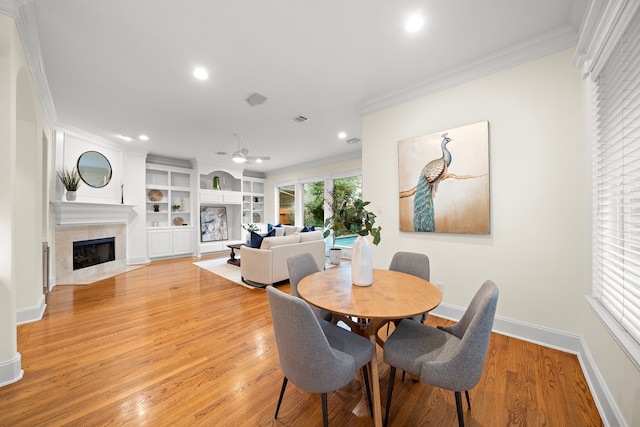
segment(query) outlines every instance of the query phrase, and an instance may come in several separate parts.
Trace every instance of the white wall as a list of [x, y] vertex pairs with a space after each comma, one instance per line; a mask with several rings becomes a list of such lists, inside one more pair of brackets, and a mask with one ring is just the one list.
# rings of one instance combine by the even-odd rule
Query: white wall
[[0, 386], [19, 380], [22, 376], [21, 358], [17, 350], [16, 325], [18, 321], [30, 321], [39, 319], [45, 307], [42, 289], [41, 240], [48, 233], [43, 229], [45, 212], [48, 208], [43, 201], [42, 174], [43, 157], [42, 136], [50, 132], [45, 122], [41, 104], [38, 99], [14, 19], [0, 13], [0, 198], [4, 201], [0, 207], [0, 295]]
[[[590, 168], [586, 85], [579, 72], [571, 66], [572, 50], [567, 50], [438, 93], [367, 115], [363, 120], [363, 189], [365, 199], [371, 200], [383, 228], [381, 245], [372, 248], [375, 266], [385, 268], [396, 250], [405, 250], [425, 253], [430, 256], [432, 281], [444, 283], [444, 303], [464, 308], [484, 280], [493, 279], [501, 289], [497, 316], [510, 321], [564, 334], [584, 337], [603, 379], [627, 421], [632, 425], [640, 424], [632, 406], [639, 407], [640, 373], [600, 325], [587, 306], [584, 295], [590, 293]], [[397, 160], [398, 140], [489, 120], [490, 131], [491, 231], [490, 235], [467, 235], [398, 232], [398, 207]], [[455, 162], [455, 145], [452, 141], [449, 146]]]
[[[464, 307], [484, 280], [493, 279], [501, 289], [498, 315], [575, 333], [580, 332], [580, 312], [578, 307], [567, 308], [566, 300], [578, 301], [589, 289], [589, 227], [588, 146], [583, 82], [578, 71], [570, 67], [571, 51], [566, 51], [476, 81], [367, 116], [363, 122], [363, 195], [378, 210], [383, 231], [381, 244], [372, 250], [377, 267], [387, 267], [394, 252], [401, 249], [426, 253], [431, 258], [431, 279], [444, 284], [445, 302]], [[486, 120], [490, 123], [491, 234], [487, 235], [466, 235], [398, 232], [397, 142], [402, 139], [436, 132]], [[448, 145], [455, 163], [455, 141]]]

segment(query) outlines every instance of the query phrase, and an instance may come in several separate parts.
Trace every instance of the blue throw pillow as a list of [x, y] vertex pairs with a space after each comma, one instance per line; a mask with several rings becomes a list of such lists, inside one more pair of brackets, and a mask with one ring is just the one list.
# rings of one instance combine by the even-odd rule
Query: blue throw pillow
[[307, 228], [307, 231], [312, 232], [310, 231], [315, 231], [315, 226], [310, 226], [305, 228]]
[[253, 248], [260, 248], [263, 238], [264, 237], [254, 232], [250, 232], [250, 247]]
[[301, 234], [303, 232], [307, 232], [309, 231], [307, 227], [305, 226], [300, 230]]
[[264, 238], [265, 237], [271, 237], [275, 236], [275, 231], [273, 228], [272, 230], [265, 234], [266, 235], [261, 235], [254, 232], [251, 232], [250, 237], [250, 247], [253, 248], [257, 248], [259, 249]]

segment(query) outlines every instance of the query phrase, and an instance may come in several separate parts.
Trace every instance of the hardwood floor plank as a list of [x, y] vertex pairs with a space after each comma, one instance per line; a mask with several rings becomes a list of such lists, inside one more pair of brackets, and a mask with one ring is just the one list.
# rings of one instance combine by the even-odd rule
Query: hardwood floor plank
[[[85, 286], [56, 286], [49, 296], [46, 313], [41, 321], [18, 326], [18, 350], [21, 354], [25, 376], [19, 382], [0, 388], [0, 426], [90, 426], [137, 425], [208, 426], [212, 425], [317, 426], [322, 424], [320, 397], [302, 390], [289, 382], [278, 420], [273, 419], [282, 379], [265, 290], [245, 288], [193, 265], [196, 257], [152, 263], [140, 269]], [[471, 391], [472, 411], [465, 410], [466, 426], [536, 426], [540, 425], [601, 426], [601, 421], [576, 356], [493, 333], [490, 343], [484, 373], [478, 385]], [[409, 379], [403, 381], [397, 372], [390, 425], [457, 425], [454, 393]], [[373, 426], [359, 374], [345, 388], [329, 394], [330, 425]], [[382, 349], [378, 348], [377, 355], [380, 372], [383, 407], [386, 402], [389, 368], [383, 361]], [[426, 323], [434, 326], [453, 323], [430, 315]], [[283, 291], [290, 292], [289, 285], [278, 286]]]

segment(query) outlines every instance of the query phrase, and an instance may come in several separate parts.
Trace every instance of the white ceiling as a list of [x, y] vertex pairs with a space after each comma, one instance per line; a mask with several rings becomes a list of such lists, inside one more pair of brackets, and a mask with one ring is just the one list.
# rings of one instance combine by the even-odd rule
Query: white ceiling
[[[21, 0], [28, 36], [42, 67], [35, 75], [50, 96], [49, 114], [55, 128], [77, 129], [122, 144], [117, 135], [148, 134], [150, 142], [134, 141], [125, 143], [161, 156], [229, 162], [215, 153], [221, 151], [230, 153], [238, 148], [234, 134], [242, 135], [241, 145], [247, 147], [250, 155], [269, 155], [272, 159], [262, 164], [246, 165], [247, 169], [264, 173], [320, 159], [358, 155], [364, 142], [351, 145], [337, 138], [338, 131], [347, 132], [347, 138], [361, 138], [361, 114], [545, 54], [576, 45], [580, 26], [589, 0], [327, 0], [323, 1], [299, 0], [180, 0]], [[426, 25], [415, 35], [404, 32], [404, 21], [410, 13], [422, 13]], [[195, 80], [190, 73], [195, 65], [208, 69], [211, 78], [204, 82]], [[256, 91], [269, 99], [263, 104], [252, 108], [244, 100]], [[298, 124], [290, 119], [300, 114], [310, 119]]]

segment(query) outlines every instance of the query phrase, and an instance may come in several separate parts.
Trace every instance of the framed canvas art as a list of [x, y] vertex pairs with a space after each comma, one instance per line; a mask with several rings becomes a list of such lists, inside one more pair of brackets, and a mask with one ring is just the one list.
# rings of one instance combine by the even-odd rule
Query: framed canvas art
[[482, 234], [490, 234], [489, 125], [487, 121], [398, 141], [399, 201], [399, 231]]
[[203, 206], [200, 213], [201, 225], [201, 241], [204, 242], [224, 240], [228, 240], [226, 208], [222, 207], [213, 207]]

